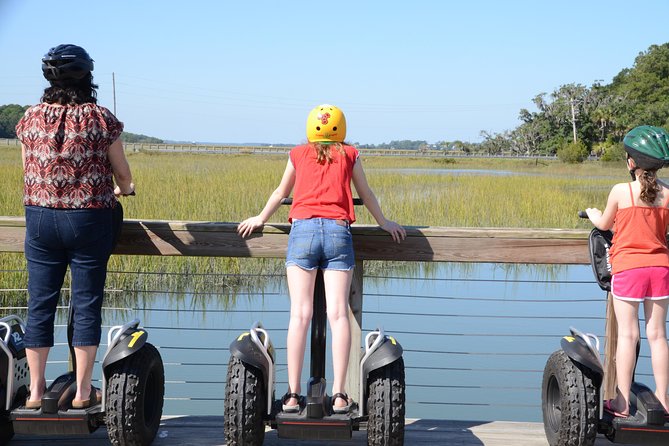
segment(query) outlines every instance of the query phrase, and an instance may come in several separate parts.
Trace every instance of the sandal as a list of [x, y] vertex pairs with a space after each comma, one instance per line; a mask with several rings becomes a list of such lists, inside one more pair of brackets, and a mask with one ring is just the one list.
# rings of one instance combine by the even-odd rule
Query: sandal
[[34, 401], [26, 400], [24, 405], [25, 409], [37, 410], [41, 408], [41, 400]]
[[[335, 414], [344, 414], [349, 412], [352, 406], [352, 402], [346, 393], [336, 393], [331, 397], [332, 405], [332, 409]], [[338, 397], [339, 398], [342, 399], [348, 403], [344, 406], [335, 406], [334, 403]]]
[[[36, 410], [41, 409], [41, 399], [36, 401], [31, 401], [29, 400], [30, 396], [30, 392], [29, 391], [24, 404], [25, 409]], [[47, 392], [45, 387], [43, 394]]]
[[622, 418], [626, 418], [630, 416], [630, 414], [628, 413], [618, 412], [614, 410], [612, 406], [612, 401], [614, 400], [608, 400], [604, 401], [604, 411], [614, 417]]
[[97, 404], [101, 399], [101, 395], [99, 390], [92, 386], [91, 385], [91, 390], [90, 395], [88, 400], [79, 400], [73, 399], [71, 403], [72, 409], [85, 409], [89, 407]]
[[[300, 408], [299, 404], [300, 398], [300, 394], [287, 392], [281, 399], [282, 405], [282, 411], [288, 413], [295, 413], [299, 412], [299, 408]], [[286, 403], [289, 399], [293, 399], [297, 399], [298, 403], [294, 405], [287, 405]]]

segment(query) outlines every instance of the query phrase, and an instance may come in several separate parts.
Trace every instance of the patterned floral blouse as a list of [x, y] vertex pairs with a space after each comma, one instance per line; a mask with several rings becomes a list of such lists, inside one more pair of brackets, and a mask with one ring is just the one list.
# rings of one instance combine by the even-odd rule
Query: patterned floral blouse
[[17, 125], [16, 133], [25, 150], [24, 191], [24, 205], [54, 208], [80, 209], [87, 208], [111, 208], [117, 202], [113, 192], [112, 168], [108, 156], [108, 150], [112, 143], [118, 139], [124, 126], [108, 109], [91, 103], [64, 106], [42, 103], [29, 108]]

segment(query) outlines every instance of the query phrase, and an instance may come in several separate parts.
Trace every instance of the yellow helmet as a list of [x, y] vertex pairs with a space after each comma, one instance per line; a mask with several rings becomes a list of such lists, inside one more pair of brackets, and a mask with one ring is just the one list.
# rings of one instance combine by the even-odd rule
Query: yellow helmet
[[337, 142], [343, 142], [346, 136], [346, 122], [344, 114], [338, 107], [328, 104], [324, 104], [314, 108], [309, 114], [307, 121], [307, 138], [309, 142], [320, 142], [324, 143]]

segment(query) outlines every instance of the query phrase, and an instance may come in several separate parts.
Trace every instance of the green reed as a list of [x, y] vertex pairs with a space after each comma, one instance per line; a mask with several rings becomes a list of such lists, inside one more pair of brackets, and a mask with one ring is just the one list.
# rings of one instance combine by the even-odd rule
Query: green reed
[[[547, 160], [363, 157], [363, 163], [369, 183], [377, 196], [387, 217], [407, 226], [567, 228], [588, 228], [587, 224], [576, 217], [577, 210], [595, 206], [603, 209], [609, 189], [616, 182], [627, 181], [623, 163], [611, 165], [595, 162], [574, 166]], [[138, 195], [122, 199], [127, 219], [140, 219], [237, 222], [260, 212], [270, 194], [278, 185], [287, 161], [287, 156], [127, 153]], [[227, 258], [126, 256], [115, 256], [110, 260], [108, 286], [113, 289], [203, 291], [214, 292], [222, 296], [232, 296], [241, 284], [252, 287], [260, 282], [255, 275], [264, 273], [279, 274], [283, 271], [281, 260]], [[20, 148], [0, 147], [0, 215], [23, 216]], [[25, 288], [25, 262], [21, 254], [0, 253], [0, 270], [19, 270], [11, 274], [2, 274], [0, 288]], [[436, 173], [447, 169], [510, 171], [515, 175], [478, 174], [462, 172], [451, 175]], [[375, 224], [374, 220], [364, 208], [356, 209], [359, 224]], [[271, 219], [275, 222], [286, 222], [288, 210], [285, 206]]]

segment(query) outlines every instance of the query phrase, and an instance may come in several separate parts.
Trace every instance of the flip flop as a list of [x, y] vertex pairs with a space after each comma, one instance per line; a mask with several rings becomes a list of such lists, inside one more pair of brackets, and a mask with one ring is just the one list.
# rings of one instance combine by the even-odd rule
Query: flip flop
[[35, 401], [26, 400], [24, 407], [27, 409], [36, 410], [41, 408], [41, 400]]
[[71, 405], [72, 409], [84, 409], [94, 405], [98, 403], [101, 399], [101, 394], [99, 394], [99, 390], [92, 386], [91, 387], [91, 391], [88, 400], [72, 400]]
[[[337, 393], [332, 396], [331, 400], [333, 405], [332, 409], [335, 414], [344, 414], [349, 412], [352, 406], [352, 402], [349, 398], [347, 394], [343, 393]], [[348, 403], [344, 406], [335, 406], [334, 403], [337, 398], [342, 399]]]
[[[299, 412], [299, 407], [300, 395], [296, 393], [291, 393], [287, 392], [281, 399], [282, 405], [282, 411], [288, 413], [294, 413]], [[298, 403], [294, 405], [288, 405], [284, 403], [292, 398], [297, 399]]]
[[604, 403], [604, 411], [613, 416], [614, 417], [622, 418], [626, 418], [630, 416], [629, 412], [627, 414], [620, 412], [615, 411], [612, 407], [612, 401], [614, 400], [606, 400]]

